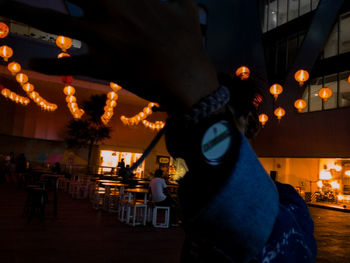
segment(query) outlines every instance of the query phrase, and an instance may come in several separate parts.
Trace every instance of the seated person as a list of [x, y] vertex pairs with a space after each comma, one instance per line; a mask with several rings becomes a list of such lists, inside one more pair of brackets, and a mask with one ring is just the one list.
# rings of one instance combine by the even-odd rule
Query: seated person
[[169, 206], [171, 211], [170, 212], [170, 220], [171, 224], [176, 224], [176, 203], [174, 199], [171, 196], [167, 188], [166, 182], [165, 181], [163, 177], [162, 179], [163, 174], [163, 170], [159, 169], [155, 171], [154, 177], [151, 181], [149, 185], [149, 191], [152, 197], [152, 201], [158, 206]]

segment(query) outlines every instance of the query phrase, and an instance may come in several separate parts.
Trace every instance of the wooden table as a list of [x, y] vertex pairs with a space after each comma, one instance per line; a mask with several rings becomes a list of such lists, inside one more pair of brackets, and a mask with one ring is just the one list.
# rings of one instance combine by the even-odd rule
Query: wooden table
[[149, 191], [148, 189], [142, 188], [128, 188], [124, 190], [126, 191], [125, 192], [129, 193], [130, 194], [134, 194], [134, 202], [136, 202], [136, 195], [139, 194], [144, 194], [144, 203], [147, 204], [147, 195]]

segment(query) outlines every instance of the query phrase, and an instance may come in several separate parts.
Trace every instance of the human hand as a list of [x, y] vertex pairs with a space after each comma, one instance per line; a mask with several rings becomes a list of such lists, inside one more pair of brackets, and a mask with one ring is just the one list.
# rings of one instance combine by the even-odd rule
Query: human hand
[[44, 31], [81, 40], [88, 45], [89, 51], [86, 55], [68, 58], [56, 59], [34, 60], [31, 67], [35, 70], [48, 74], [63, 75], [81, 75], [116, 82], [132, 92], [146, 99], [158, 102], [171, 110], [179, 107], [187, 108], [218, 87], [216, 72], [206, 54], [202, 49], [202, 40], [195, 1], [191, 0], [173, 0], [165, 3], [159, 0], [102, 0], [98, 1], [74, 0], [69, 1], [81, 7], [84, 13], [83, 17], [74, 17], [51, 10], [32, 7], [10, 0], [0, 0], [0, 11], [1, 15], [36, 27]]

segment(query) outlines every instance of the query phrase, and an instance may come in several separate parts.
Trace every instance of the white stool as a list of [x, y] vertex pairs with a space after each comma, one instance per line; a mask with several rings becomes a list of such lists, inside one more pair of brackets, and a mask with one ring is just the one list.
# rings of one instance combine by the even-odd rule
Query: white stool
[[[153, 211], [153, 219], [152, 223], [154, 227], [161, 228], [168, 228], [169, 226], [170, 211], [170, 207], [166, 206], [154, 206]], [[164, 221], [160, 223], [158, 223], [158, 210], [164, 210]]]

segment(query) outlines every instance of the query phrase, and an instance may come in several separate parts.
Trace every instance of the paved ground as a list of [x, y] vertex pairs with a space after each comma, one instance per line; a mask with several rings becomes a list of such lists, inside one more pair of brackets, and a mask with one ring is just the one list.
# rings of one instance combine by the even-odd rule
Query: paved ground
[[[29, 223], [21, 214], [25, 198], [24, 190], [19, 190], [14, 187], [0, 183], [0, 263], [60, 263], [64, 262], [71, 263], [112, 263], [116, 262], [127, 263], [139, 262], [166, 263], [179, 262], [179, 258], [184, 234], [180, 228], [164, 229], [155, 229], [151, 227], [139, 227], [133, 228], [120, 223], [114, 214], [102, 213], [92, 209], [90, 203], [85, 200], [73, 200], [66, 194], [60, 194], [59, 205], [59, 217], [55, 220], [51, 215], [52, 210], [48, 209], [46, 219], [42, 222], [36, 219]], [[315, 223], [315, 236], [318, 243], [318, 255], [317, 262], [324, 263], [330, 262], [335, 263], [350, 263], [350, 213], [328, 210], [323, 208], [309, 207], [310, 211]]]
[[318, 247], [318, 253], [317, 262], [324, 263], [350, 263], [350, 214], [338, 211], [335, 211], [322, 208], [309, 207], [310, 212], [313, 218], [315, 226], [315, 236], [317, 241]]
[[52, 212], [49, 205], [46, 212], [47, 216], [43, 223], [38, 219], [29, 222], [21, 215], [25, 198], [24, 191], [0, 183], [0, 263], [104, 263], [112, 263], [116, 262], [125, 263], [161, 262], [172, 263], [178, 263], [184, 235], [180, 228], [164, 229], [157, 229], [150, 227], [138, 227], [134, 228], [123, 224], [118, 221], [115, 214], [103, 213], [93, 210], [90, 203], [86, 200], [73, 200], [66, 194], [59, 194], [59, 216], [56, 221], [52, 216]]

